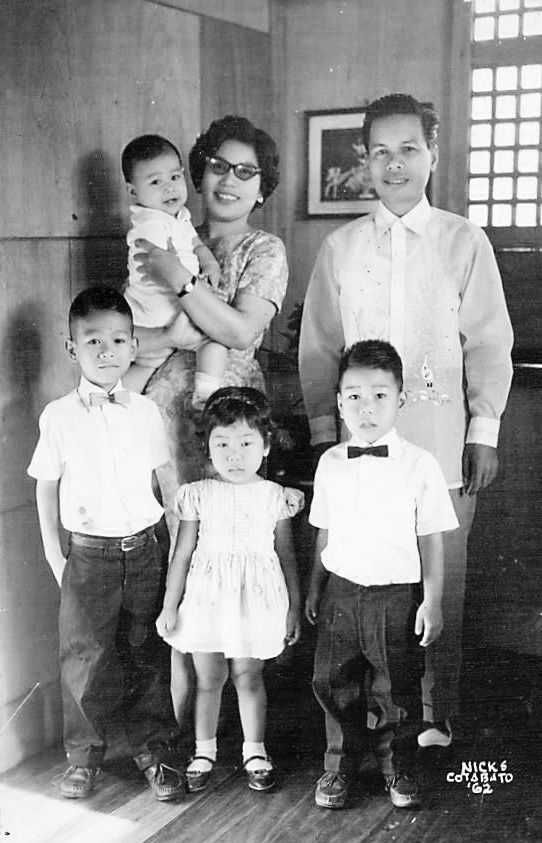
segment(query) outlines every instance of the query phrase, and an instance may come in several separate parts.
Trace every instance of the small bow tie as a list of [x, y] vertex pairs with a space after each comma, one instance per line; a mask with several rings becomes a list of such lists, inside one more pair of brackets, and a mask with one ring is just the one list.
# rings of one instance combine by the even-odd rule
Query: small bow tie
[[360, 457], [364, 455], [379, 457], [388, 457], [388, 445], [379, 445], [377, 446], [362, 447], [354, 446], [349, 446], [347, 449], [347, 457], [350, 459]]
[[110, 393], [95, 392], [89, 393], [89, 405], [92, 407], [101, 406], [107, 403], [119, 404], [123, 406], [127, 406], [129, 402], [130, 398], [129, 392], [126, 390], [117, 390], [116, 392]]

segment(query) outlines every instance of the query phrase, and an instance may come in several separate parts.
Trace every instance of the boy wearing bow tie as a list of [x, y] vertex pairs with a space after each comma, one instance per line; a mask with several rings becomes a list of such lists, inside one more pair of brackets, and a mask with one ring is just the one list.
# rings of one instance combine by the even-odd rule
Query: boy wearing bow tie
[[[45, 556], [61, 589], [59, 624], [60, 665], [64, 723], [64, 741], [69, 764], [60, 784], [61, 795], [71, 798], [87, 797], [96, 785], [105, 751], [105, 725], [112, 711], [122, 707], [123, 723], [135, 762], [144, 773], [157, 800], [175, 799], [182, 791], [181, 775], [171, 763], [169, 744], [178, 735], [169, 692], [167, 655], [153, 625], [162, 603], [166, 561], [157, 540], [156, 528], [163, 514], [155, 470], [170, 458], [159, 410], [149, 398], [123, 390], [121, 380], [135, 358], [136, 348], [131, 311], [125, 299], [113, 288], [103, 286], [86, 289], [73, 300], [69, 315], [70, 338], [65, 343], [69, 355], [82, 372], [77, 389], [47, 405], [39, 420], [40, 437], [27, 472], [36, 479], [37, 506]], [[59, 519], [69, 536], [67, 557], [61, 546]]]
[[[299, 371], [315, 452], [320, 452], [337, 440], [333, 389], [341, 349], [363, 339], [379, 338], [391, 341], [403, 360], [406, 400], [397, 425], [402, 436], [433, 453], [443, 471], [460, 525], [458, 530], [444, 536], [445, 579], [443, 593], [444, 633], [426, 653], [423, 692], [425, 730], [419, 737], [420, 746], [449, 746], [452, 741], [452, 721], [459, 716], [459, 687], [468, 537], [475, 511], [476, 495], [494, 480], [498, 468], [497, 445], [500, 419], [505, 407], [512, 377], [511, 350], [513, 337], [497, 263], [485, 232], [465, 218], [429, 205], [425, 192], [430, 176], [437, 170], [439, 117], [435, 109], [407, 94], [395, 93], [377, 99], [368, 106], [361, 129], [373, 185], [380, 199], [374, 212], [345, 224], [327, 236], [317, 257], [304, 302], [300, 341]], [[390, 706], [387, 694], [377, 694], [372, 686], [372, 697], [380, 703], [384, 717]]]
[[[391, 344], [376, 339], [356, 343], [344, 352], [339, 363], [337, 405], [351, 439], [329, 448], [320, 458], [314, 480], [314, 494], [309, 520], [318, 530], [314, 564], [305, 612], [310, 623], [319, 625], [312, 687], [325, 715], [327, 745], [323, 774], [316, 785], [315, 804], [329, 808], [342, 808], [365, 745], [362, 724], [366, 723], [365, 672], [389, 674], [392, 699], [401, 717], [387, 732], [389, 747], [384, 772], [391, 801], [396, 807], [409, 808], [419, 805], [419, 795], [413, 769], [417, 733], [422, 720], [421, 699], [422, 648], [431, 645], [442, 629], [441, 601], [443, 574], [442, 532], [455, 529], [458, 524], [442, 472], [434, 456], [400, 437], [395, 430], [396, 416], [404, 401], [402, 362]], [[423, 581], [423, 600], [416, 606], [416, 584]], [[379, 753], [384, 760], [387, 741], [381, 740]]]

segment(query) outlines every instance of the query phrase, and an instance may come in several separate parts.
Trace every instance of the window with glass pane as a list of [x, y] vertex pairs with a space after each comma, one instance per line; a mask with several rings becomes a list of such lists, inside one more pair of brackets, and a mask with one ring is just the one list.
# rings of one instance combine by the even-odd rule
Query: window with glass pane
[[472, 0], [472, 64], [469, 130], [469, 174], [466, 192], [469, 218], [480, 225], [503, 229], [541, 230], [542, 217], [542, 0]]

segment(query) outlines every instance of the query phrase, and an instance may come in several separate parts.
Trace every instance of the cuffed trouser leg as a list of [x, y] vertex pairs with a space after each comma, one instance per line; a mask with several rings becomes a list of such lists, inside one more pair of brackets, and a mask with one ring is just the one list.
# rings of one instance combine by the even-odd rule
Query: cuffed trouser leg
[[425, 650], [425, 671], [422, 681], [423, 719], [430, 722], [438, 722], [457, 715], [459, 711], [459, 689], [462, 660], [462, 636], [467, 560], [467, 542], [475, 511], [476, 497], [460, 494], [460, 490], [451, 490], [450, 493], [460, 526], [457, 530], [443, 533], [444, 555], [444, 581], [442, 605], [443, 619], [443, 630], [439, 638]]
[[71, 546], [63, 577], [59, 618], [60, 666], [64, 724], [64, 743], [69, 762], [75, 766], [90, 767], [100, 766], [105, 750], [105, 726], [107, 715], [117, 707], [122, 695], [122, 674], [117, 660], [115, 639], [122, 596], [118, 567], [105, 558], [103, 550]]
[[367, 742], [365, 726], [366, 718], [364, 676], [369, 667], [390, 677], [391, 693], [395, 705], [405, 713], [406, 718], [394, 727], [393, 738], [389, 740], [392, 770], [395, 763], [402, 766], [409, 764], [416, 750], [416, 736], [421, 718], [420, 684], [421, 670], [421, 654], [414, 636], [414, 621], [416, 609], [412, 587], [408, 584], [364, 588], [339, 577], [331, 575], [320, 607], [313, 684], [315, 694], [325, 713], [327, 747], [324, 762], [326, 771], [348, 773], [355, 769]]
[[363, 736], [361, 725], [364, 717], [365, 704], [363, 690], [363, 678], [368, 665], [362, 654], [359, 636], [359, 589], [353, 584], [331, 575], [320, 605], [318, 621], [318, 636], [315, 657], [313, 684], [314, 693], [325, 714], [326, 740], [327, 745], [324, 760], [324, 767], [326, 771], [351, 775], [361, 755]]
[[63, 578], [59, 621], [61, 678], [63, 701], [65, 746], [70, 763], [79, 766], [100, 766], [105, 750], [105, 726], [114, 711], [121, 710], [124, 716], [124, 724], [131, 751], [142, 770], [166, 754], [169, 742], [176, 738], [178, 732], [173, 712], [169, 687], [169, 650], [157, 635], [154, 624], [162, 599], [165, 575], [165, 563], [154, 535], [149, 534], [146, 544], [129, 551], [109, 546], [98, 548], [72, 545]]

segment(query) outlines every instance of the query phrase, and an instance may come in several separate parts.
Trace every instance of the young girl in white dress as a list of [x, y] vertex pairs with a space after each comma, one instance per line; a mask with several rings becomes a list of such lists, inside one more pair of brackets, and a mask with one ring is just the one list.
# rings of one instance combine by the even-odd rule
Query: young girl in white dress
[[265, 748], [266, 692], [263, 680], [264, 660], [273, 658], [298, 640], [300, 631], [299, 591], [289, 519], [303, 508], [303, 493], [261, 478], [258, 471], [269, 451], [272, 428], [269, 405], [263, 393], [248, 387], [226, 387], [215, 392], [206, 403], [202, 421], [206, 446], [217, 476], [180, 486], [175, 500], [180, 524], [175, 550], [171, 561], [163, 607], [156, 623], [159, 634], [176, 650], [192, 654], [196, 675], [195, 724], [196, 748], [186, 770], [188, 790], [193, 793], [207, 786], [217, 754], [216, 732], [223, 688], [229, 674], [236, 688], [243, 735], [243, 763], [250, 789], [261, 791], [274, 787], [274, 768]]

